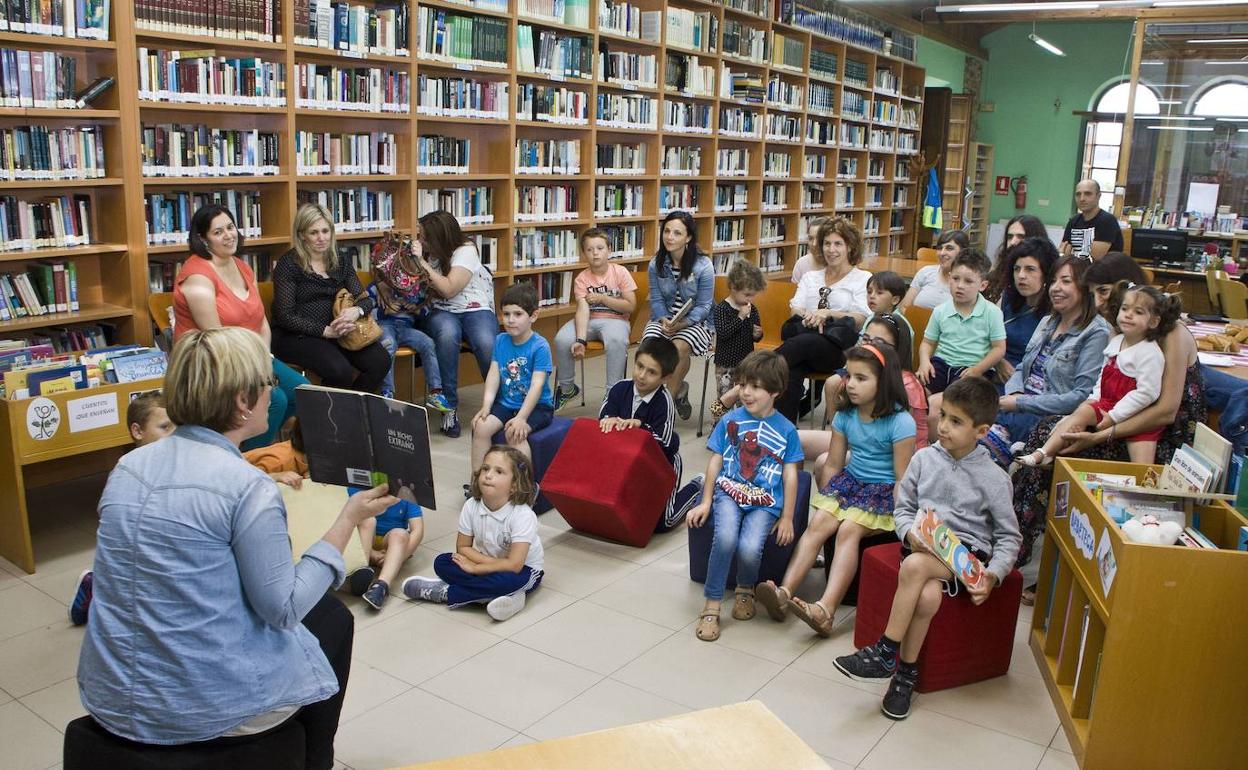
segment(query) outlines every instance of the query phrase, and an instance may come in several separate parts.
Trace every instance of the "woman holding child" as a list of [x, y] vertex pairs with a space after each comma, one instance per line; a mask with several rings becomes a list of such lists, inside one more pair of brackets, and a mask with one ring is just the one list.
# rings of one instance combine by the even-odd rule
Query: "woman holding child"
[[811, 271], [803, 277], [790, 303], [794, 316], [787, 321], [782, 330], [784, 341], [776, 351], [787, 361], [790, 373], [786, 390], [777, 402], [777, 410], [791, 421], [797, 420], [805, 378], [816, 372], [832, 373], [844, 365], [844, 351], [856, 343], [859, 329], [871, 311], [868, 305], [867, 283], [872, 274], [857, 267], [861, 259], [861, 232], [851, 220], [840, 216], [820, 226], [818, 238], [825, 263], [824, 269]]
[[[237, 230], [233, 214], [223, 206], [211, 204], [197, 210], [191, 220], [188, 240], [191, 253], [178, 272], [173, 293], [175, 320], [173, 330], [175, 342], [189, 331], [228, 327], [246, 328], [259, 335], [268, 349], [272, 343], [272, 334], [253, 271], [247, 264], [236, 256], [243, 246], [244, 236]], [[271, 394], [267, 423], [268, 429], [247, 442], [247, 450], [267, 446], [276, 440], [279, 431], [295, 411], [294, 389], [309, 381], [277, 358], [271, 358], [272, 368], [278, 383]]]
[[[1096, 459], [1124, 461], [1128, 459], [1127, 445], [1123, 438], [1159, 429], [1163, 430], [1156, 447], [1155, 463], [1166, 464], [1180, 445], [1192, 442], [1196, 424], [1207, 420], [1207, 406], [1204, 394], [1204, 383], [1194, 338], [1185, 326], [1178, 324], [1159, 341], [1165, 363], [1161, 379], [1161, 395], [1154, 403], [1118, 424], [1099, 430], [1091, 428], [1067, 434], [1067, 445], [1060, 455]], [[1035, 538], [1044, 530], [1053, 471], [1050, 466], [1021, 467], [1014, 476], [1014, 507], [1024, 536], [1018, 564], [1028, 563]], [[1120, 280], [1142, 282], [1143, 276], [1137, 264], [1127, 256], [1109, 254], [1087, 269], [1082, 292], [1095, 304], [1099, 299], [1099, 287], [1111, 287]], [[1032, 452], [1043, 446], [1062, 413], [1054, 413], [1039, 420], [1025, 441], [1024, 452]], [[1059, 267], [1071, 261], [1086, 266], [1088, 261], [1068, 257], [1059, 262]], [[1035, 596], [1033, 585], [1024, 594], [1024, 603]], [[1116, 316], [1118, 309], [1098, 306], [1101, 311]], [[1092, 376], [1099, 375], [1099, 362]], [[1078, 400], [1087, 399], [1086, 392]], [[1059, 302], [1054, 298], [1055, 311]]]
[[672, 211], [662, 221], [660, 246], [648, 269], [651, 319], [646, 325], [642, 338], [661, 336], [670, 340], [676, 345], [680, 357], [678, 367], [665, 380], [681, 419], [688, 419], [693, 411], [688, 396], [689, 387], [685, 380], [693, 356], [705, 356], [710, 351], [713, 341], [711, 309], [714, 301], [714, 266], [710, 259], [698, 249], [695, 219], [686, 211]]
[[[332, 213], [319, 204], [305, 203], [296, 212], [292, 227], [292, 248], [281, 257], [273, 268], [274, 293], [272, 311], [277, 332], [274, 341], [275, 352], [282, 358], [318, 375], [326, 386], [377, 393], [390, 369], [390, 355], [378, 340], [358, 350], [347, 350], [338, 341], [354, 330], [358, 321], [373, 312], [374, 301], [368, 297], [352, 265], [338, 257]], [[335, 314], [336, 297], [344, 288], [356, 302]]]
[[260, 337], [238, 327], [184, 332], [172, 353], [163, 388], [169, 417], [179, 427], [169, 437], [127, 453], [110, 475], [101, 499], [93, 601], [77, 674], [83, 705], [101, 727], [114, 735], [144, 744], [217, 746], [243, 744], [295, 718], [306, 734], [306, 768], [329, 769], [333, 761], [333, 745], [349, 673], [353, 632], [353, 615], [327, 592], [344, 580], [343, 552], [357, 525], [397, 502], [382, 486], [350, 497], [329, 530], [296, 562], [292, 557], [284, 505], [274, 481], [241, 457], [239, 444], [266, 431], [266, 416], [274, 381], [269, 353]]

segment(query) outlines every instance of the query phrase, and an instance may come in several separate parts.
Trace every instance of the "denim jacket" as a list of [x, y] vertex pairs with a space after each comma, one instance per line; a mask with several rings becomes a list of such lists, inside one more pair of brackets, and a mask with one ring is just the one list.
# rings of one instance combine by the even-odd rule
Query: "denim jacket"
[[661, 270], [656, 269], [657, 257], [651, 260], [648, 267], [649, 287], [649, 301], [652, 319], [657, 320], [667, 317], [672, 306], [693, 297], [694, 303], [685, 318], [691, 326], [710, 325], [713, 300], [715, 275], [713, 263], [706, 255], [698, 254], [688, 280], [679, 282], [677, 274], [673, 274], [670, 261], [664, 261]]
[[274, 482], [246, 461], [224, 436], [205, 427], [181, 426], [170, 437], [125, 455], [110, 475], [101, 499], [91, 619], [82, 646], [77, 676], [83, 707], [112, 734], [149, 744], [178, 744], [216, 738], [254, 717], [282, 707], [297, 707], [326, 699], [338, 691], [337, 680], [315, 637], [301, 623], [303, 616], [345, 575], [342, 554], [323, 540], [313, 544], [298, 563], [293, 563], [283, 500]]
[[1004, 388], [1006, 394], [1018, 393], [1017, 404], [1019, 412], [1046, 415], [1066, 415], [1072, 413], [1079, 403], [1087, 399], [1099, 378], [1105, 351], [1111, 332], [1109, 323], [1098, 314], [1084, 329], [1072, 329], [1061, 335], [1053, 351], [1044, 364], [1045, 389], [1043, 394], [1023, 395], [1024, 386], [1039, 352], [1060, 320], [1058, 315], [1050, 314], [1042, 320], [1027, 344], [1023, 358]]

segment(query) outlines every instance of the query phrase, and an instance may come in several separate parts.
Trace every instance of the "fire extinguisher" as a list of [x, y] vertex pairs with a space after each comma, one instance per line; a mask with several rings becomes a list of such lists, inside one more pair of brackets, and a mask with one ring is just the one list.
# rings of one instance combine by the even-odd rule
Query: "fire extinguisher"
[[1011, 188], [1015, 194], [1015, 208], [1021, 210], [1026, 208], [1027, 188], [1027, 175], [1011, 178]]

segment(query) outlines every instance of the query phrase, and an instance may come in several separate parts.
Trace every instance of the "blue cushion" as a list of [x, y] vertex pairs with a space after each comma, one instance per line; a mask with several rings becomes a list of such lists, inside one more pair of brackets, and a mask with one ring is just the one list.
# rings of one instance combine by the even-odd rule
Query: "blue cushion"
[[[549, 425], [530, 434], [528, 441], [532, 453], [534, 480], [539, 484], [562, 444], [573, 423], [572, 419], [555, 416]], [[533, 507], [534, 511], [539, 514], [550, 510], [555, 506], [540, 493]], [[502, 429], [491, 438], [495, 444], [507, 444]]]

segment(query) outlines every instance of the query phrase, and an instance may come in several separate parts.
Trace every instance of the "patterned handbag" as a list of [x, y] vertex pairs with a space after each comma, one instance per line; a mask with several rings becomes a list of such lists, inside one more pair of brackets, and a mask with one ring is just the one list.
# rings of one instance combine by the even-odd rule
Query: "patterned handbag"
[[373, 245], [371, 256], [375, 287], [381, 312], [386, 315], [406, 314], [418, 319], [427, 314], [433, 298], [428, 274], [412, 256], [412, 237], [391, 230]]

